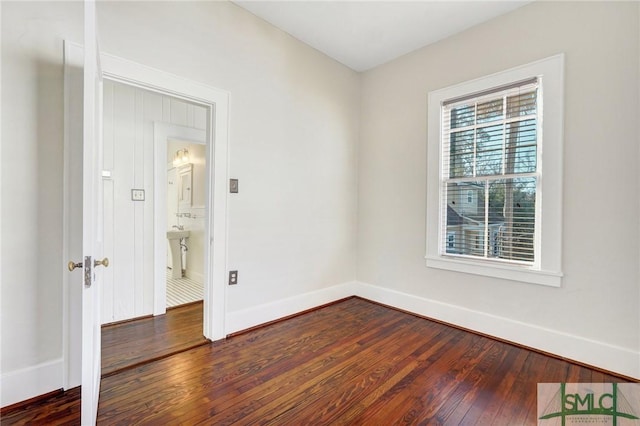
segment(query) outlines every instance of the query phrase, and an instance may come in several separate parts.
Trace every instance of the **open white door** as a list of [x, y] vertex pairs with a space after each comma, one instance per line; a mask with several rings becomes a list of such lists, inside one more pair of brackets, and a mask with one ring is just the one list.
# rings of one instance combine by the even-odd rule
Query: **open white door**
[[[82, 258], [69, 263], [69, 270], [77, 268], [82, 271], [81, 285], [77, 279], [73, 281], [82, 287], [82, 305], [81, 326], [82, 330], [81, 415], [81, 425], [94, 425], [96, 422], [100, 385], [101, 357], [100, 294], [101, 269], [96, 266], [108, 266], [108, 259], [97, 260], [102, 256], [102, 198], [100, 176], [102, 117], [102, 84], [96, 33], [96, 5], [94, 1], [89, 0], [84, 3], [85, 8], [83, 82], [82, 177]], [[70, 224], [70, 228], [79, 227], [79, 224]], [[76, 161], [76, 168], [81, 166]]]
[[84, 277], [82, 303], [82, 388], [81, 421], [82, 425], [94, 425], [96, 421], [100, 386], [101, 358], [100, 296], [99, 285], [101, 272], [96, 273], [93, 267], [101, 265], [108, 266], [108, 259], [97, 260], [96, 256], [102, 256], [102, 219], [103, 213], [101, 208], [102, 190], [99, 171], [101, 152], [102, 86], [97, 39], [95, 1], [85, 1], [84, 50], [83, 149], [83, 265]]

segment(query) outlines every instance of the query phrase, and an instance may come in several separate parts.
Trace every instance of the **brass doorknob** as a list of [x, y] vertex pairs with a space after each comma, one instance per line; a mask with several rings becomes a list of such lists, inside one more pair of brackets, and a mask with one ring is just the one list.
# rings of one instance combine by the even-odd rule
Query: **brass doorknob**
[[109, 266], [109, 260], [106, 256], [104, 259], [100, 260], [94, 260], [94, 267], [102, 265], [102, 266], [107, 267]]
[[69, 271], [72, 271], [77, 268], [81, 268], [83, 266], [83, 262], [75, 263], [73, 261], [69, 261], [68, 263], [68, 267]]

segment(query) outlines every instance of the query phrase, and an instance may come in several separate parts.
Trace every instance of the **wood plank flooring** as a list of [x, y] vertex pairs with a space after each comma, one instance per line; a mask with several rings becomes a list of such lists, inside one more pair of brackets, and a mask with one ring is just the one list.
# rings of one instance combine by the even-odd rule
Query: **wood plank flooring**
[[[268, 425], [384, 425], [407, 424], [436, 425], [536, 425], [536, 384], [540, 382], [621, 382], [620, 378], [381, 306], [358, 298], [351, 298], [330, 306], [221, 341], [214, 342], [106, 377], [102, 380], [98, 424], [199, 425], [261, 424]], [[4, 416], [1, 424], [79, 424], [78, 390], [52, 397], [49, 401]]]
[[108, 375], [120, 370], [186, 350], [207, 342], [202, 333], [203, 315], [203, 301], [168, 309], [166, 314], [117, 324], [102, 326], [102, 376]]

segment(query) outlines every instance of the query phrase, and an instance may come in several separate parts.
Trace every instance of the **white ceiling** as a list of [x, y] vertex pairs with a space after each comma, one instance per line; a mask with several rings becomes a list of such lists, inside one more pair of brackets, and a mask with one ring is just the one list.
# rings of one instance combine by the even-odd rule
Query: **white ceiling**
[[531, 2], [533, 0], [471, 1], [313, 1], [302, 0], [278, 1], [232, 0], [236, 4], [356, 71], [365, 71], [417, 49], [447, 37]]

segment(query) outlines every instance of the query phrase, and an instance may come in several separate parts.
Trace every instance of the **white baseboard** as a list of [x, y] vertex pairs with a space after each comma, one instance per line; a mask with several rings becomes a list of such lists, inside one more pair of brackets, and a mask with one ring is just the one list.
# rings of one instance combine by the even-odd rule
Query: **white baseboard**
[[354, 295], [354, 282], [349, 282], [338, 285], [307, 293], [249, 308], [238, 311], [228, 312], [226, 318], [226, 327], [225, 334], [230, 334], [256, 326], [313, 308], [321, 305], [339, 300]]
[[204, 281], [204, 276], [202, 273], [191, 271], [193, 270], [187, 269], [185, 271], [185, 276], [199, 283], [203, 283]]
[[0, 387], [0, 406], [4, 407], [41, 395], [63, 388], [63, 359], [57, 359], [19, 370], [14, 371], [3, 374], [0, 377], [1, 382]]
[[[640, 380], [640, 353], [632, 350], [506, 318], [368, 284], [354, 281], [272, 302], [254, 307], [227, 313], [225, 335], [237, 332], [351, 296], [356, 296], [492, 336], [630, 377]], [[63, 359], [58, 359], [20, 370], [3, 374], [0, 378], [0, 403], [2, 407], [59, 389], [63, 388]]]
[[512, 342], [630, 377], [640, 379], [640, 352], [562, 332], [490, 314], [432, 300], [356, 281], [351, 286], [357, 296], [414, 313]]

